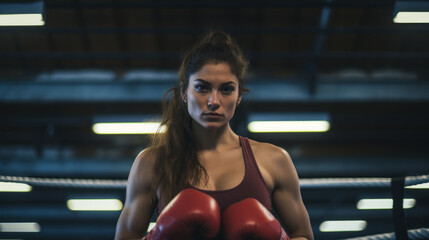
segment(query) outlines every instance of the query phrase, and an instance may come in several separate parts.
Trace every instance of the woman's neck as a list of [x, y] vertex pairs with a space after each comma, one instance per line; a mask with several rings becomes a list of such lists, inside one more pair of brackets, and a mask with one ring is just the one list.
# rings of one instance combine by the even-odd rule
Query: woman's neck
[[239, 143], [238, 139], [238, 135], [233, 132], [229, 125], [229, 124], [221, 128], [209, 128], [211, 129], [204, 128], [194, 122], [193, 121], [192, 132], [193, 136], [194, 136], [199, 149], [202, 151], [219, 151], [225, 148], [230, 148], [234, 146]]

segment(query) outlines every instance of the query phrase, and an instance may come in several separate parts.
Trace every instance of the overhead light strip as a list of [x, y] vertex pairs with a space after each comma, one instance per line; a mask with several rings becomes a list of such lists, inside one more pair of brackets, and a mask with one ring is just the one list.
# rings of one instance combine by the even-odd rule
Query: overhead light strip
[[122, 210], [123, 205], [121, 201], [117, 199], [71, 199], [67, 201], [67, 207], [72, 211], [118, 211]]
[[324, 132], [329, 131], [330, 127], [330, 118], [328, 113], [318, 112], [294, 112], [282, 113], [262, 112], [257, 113], [253, 113], [249, 114], [248, 121], [248, 131], [255, 133], [271, 133], [294, 132]]
[[44, 1], [42, 0], [37, 1], [34, 0], [30, 1], [24, 1], [0, 3], [0, 26], [42, 26], [46, 24], [43, 17], [44, 9]]
[[393, 23], [429, 23], [429, 12], [398, 12], [393, 21], [395, 22]]
[[[393, 207], [393, 200], [391, 199], [362, 199], [358, 201], [357, 205], [357, 209], [364, 210], [368, 210], [387, 209], [392, 209]], [[414, 207], [416, 203], [416, 199], [404, 199], [403, 204], [403, 208], [405, 209], [409, 209]]]
[[322, 222], [319, 228], [320, 232], [342, 232], [357, 231], [361, 231], [365, 229], [367, 225], [367, 222], [363, 220], [338, 220], [334, 221], [326, 221]]
[[296, 132], [327, 132], [330, 128], [330, 123], [327, 121], [253, 121], [248, 124], [248, 131], [256, 133], [260, 133], [267, 132], [265, 133]]
[[42, 14], [1, 14], [0, 17], [0, 26], [43, 26], [45, 23]]
[[24, 183], [6, 182], [0, 182], [0, 192], [30, 192], [32, 189], [33, 188], [29, 185]]
[[40, 228], [41, 229], [39, 224], [35, 222], [2, 222], [4, 223], [0, 223], [0, 232], [40, 232]]
[[[108, 122], [110, 123], [97, 123], [93, 125], [93, 132], [97, 134], [155, 134], [158, 130], [160, 126], [160, 122], [118, 122], [114, 123]], [[166, 130], [162, 127], [160, 130], [162, 132]]]

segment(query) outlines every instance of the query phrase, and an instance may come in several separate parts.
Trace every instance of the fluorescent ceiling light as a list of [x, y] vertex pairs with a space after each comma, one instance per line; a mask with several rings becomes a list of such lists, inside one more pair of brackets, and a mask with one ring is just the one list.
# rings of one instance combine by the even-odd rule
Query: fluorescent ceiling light
[[395, 22], [393, 23], [429, 23], [429, 12], [398, 12], [393, 21]]
[[393, 20], [394, 23], [429, 23], [429, 1], [407, 1], [401, 0], [403, 1], [396, 1], [394, 9]]
[[0, 232], [40, 232], [40, 226], [38, 223], [34, 222], [2, 222], [4, 223], [0, 223]]
[[32, 1], [34, 2], [22, 3], [0, 3], [0, 26], [41, 26], [45, 24], [43, 19], [44, 3], [43, 1]]
[[122, 209], [123, 205], [121, 201], [117, 199], [71, 199], [67, 201], [67, 206], [70, 210], [75, 211], [119, 211]]
[[[97, 123], [93, 125], [93, 132], [97, 134], [152, 134], [156, 133], [161, 123], [157, 122], [124, 122], [122, 123]], [[166, 131], [164, 127], [160, 129], [161, 132]]]
[[421, 183], [423, 184], [419, 184], [405, 187], [407, 189], [429, 189], [429, 183]]
[[254, 121], [249, 123], [248, 127], [248, 131], [257, 133], [268, 132], [274, 133], [275, 132], [325, 132], [329, 130], [330, 126], [329, 122], [325, 121]]
[[0, 182], [0, 192], [29, 192], [33, 189], [32, 188], [30, 185], [23, 183], [5, 182]]
[[344, 220], [340, 221], [325, 221], [320, 225], [319, 230], [322, 232], [338, 232], [357, 231], [361, 231], [365, 229], [367, 224], [367, 222], [363, 220]]
[[[360, 199], [357, 204], [357, 208], [361, 210], [365, 210], [384, 209], [392, 209], [393, 207], [393, 200], [391, 199]], [[403, 209], [407, 209], [411, 208], [415, 206], [416, 200], [414, 199], [404, 199], [403, 204]]]
[[46, 23], [43, 21], [43, 17], [42, 14], [2, 14], [4, 15], [0, 15], [0, 26], [42, 26]]
[[258, 133], [268, 132], [272, 133], [277, 132], [325, 132], [330, 129], [329, 116], [327, 113], [251, 113], [248, 119], [249, 122], [248, 127], [248, 131]]

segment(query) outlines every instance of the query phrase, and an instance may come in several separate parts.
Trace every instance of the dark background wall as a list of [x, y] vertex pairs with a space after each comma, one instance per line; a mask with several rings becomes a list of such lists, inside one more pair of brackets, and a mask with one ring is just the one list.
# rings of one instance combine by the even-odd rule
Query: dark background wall
[[[184, 51], [210, 29], [219, 29], [230, 33], [242, 47], [250, 61], [249, 85], [250, 89], [231, 124], [238, 134], [281, 146], [290, 153], [301, 178], [339, 177], [389, 177], [427, 174], [429, 170], [428, 138], [429, 132], [429, 73], [427, 68], [429, 60], [429, 24], [393, 24], [392, 19], [394, 0], [367, 1], [342, 0], [286, 1], [120, 1], [46, 0], [45, 5], [46, 25], [42, 27], [0, 27], [0, 175], [39, 177], [126, 179], [134, 157], [147, 145], [148, 137], [141, 135], [95, 135], [91, 128], [96, 119], [107, 117], [130, 117], [159, 114], [161, 97], [165, 91], [177, 82], [176, 73]], [[0, 233], [1, 237], [29, 239], [113, 239], [118, 212], [69, 212], [64, 203], [71, 196], [125, 199], [124, 190], [40, 187], [34, 187], [32, 193], [0, 193], [0, 222], [38, 221], [43, 229], [40, 233]], [[336, 189], [303, 189], [302, 194], [310, 215], [316, 239], [336, 239], [394, 231], [391, 210], [357, 211], [355, 202], [364, 197], [390, 197], [389, 189]], [[249, 114], [263, 112], [288, 113], [322, 112], [330, 115], [331, 129], [325, 133], [291, 133], [261, 134], [249, 133], [245, 127]], [[416, 206], [406, 211], [408, 228], [427, 227], [429, 208], [429, 191], [406, 189], [405, 196], [416, 199]], [[364, 232], [324, 233], [319, 231], [320, 222], [327, 220], [348, 220], [363, 219], [369, 223]]]

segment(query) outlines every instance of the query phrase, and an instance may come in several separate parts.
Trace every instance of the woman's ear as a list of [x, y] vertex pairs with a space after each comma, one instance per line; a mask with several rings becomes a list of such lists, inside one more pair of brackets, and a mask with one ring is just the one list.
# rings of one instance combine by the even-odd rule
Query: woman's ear
[[181, 95], [182, 101], [184, 104], [187, 104], [187, 96], [186, 91], [181, 91]]
[[237, 106], [240, 104], [242, 97], [243, 96], [239, 96], [237, 100], [236, 105]]

